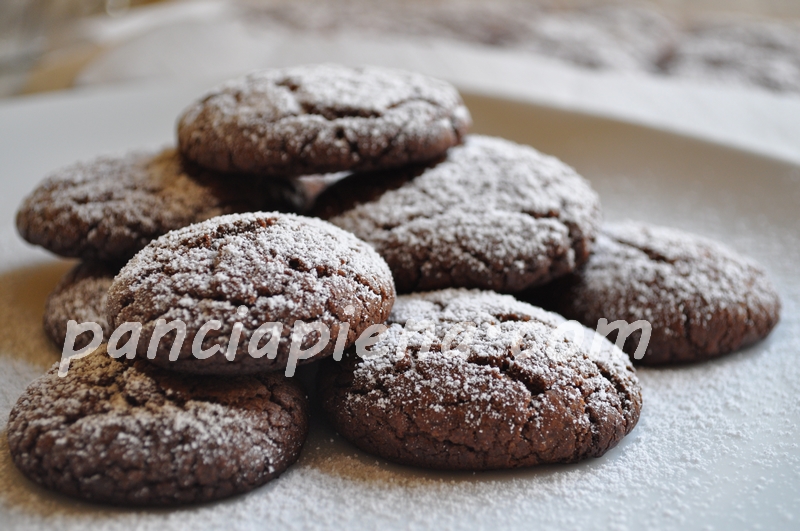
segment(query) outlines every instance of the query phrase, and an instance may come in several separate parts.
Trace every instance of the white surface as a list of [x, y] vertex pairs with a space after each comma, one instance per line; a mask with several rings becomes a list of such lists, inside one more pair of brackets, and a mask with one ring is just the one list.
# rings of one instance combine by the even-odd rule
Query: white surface
[[[89, 505], [43, 491], [24, 479], [12, 465], [4, 439], [0, 444], [0, 529], [203, 529], [414, 528], [721, 529], [796, 529], [800, 520], [800, 452], [797, 423], [800, 418], [800, 367], [797, 363], [797, 346], [800, 341], [800, 282], [795, 271], [800, 260], [800, 167], [624, 123], [509, 101], [469, 95], [477, 131], [503, 135], [560, 156], [590, 178], [601, 195], [607, 218], [631, 217], [676, 226], [718, 239], [766, 264], [785, 302], [782, 322], [768, 340], [742, 352], [705, 364], [663, 370], [641, 369], [645, 405], [639, 425], [620, 445], [602, 458], [571, 465], [491, 473], [439, 473], [395, 466], [364, 454], [338, 439], [317, 417], [300, 462], [279, 479], [251, 493], [224, 502], [173, 510], [128, 510]], [[0, 413], [2, 420], [28, 383], [59, 357], [40, 329], [43, 300], [67, 265], [23, 244], [13, 230], [13, 211], [48, 169], [96, 154], [170, 142], [175, 115], [203, 86], [180, 87], [126, 88], [22, 100], [0, 106], [0, 175], [2, 179], [0, 239]]]

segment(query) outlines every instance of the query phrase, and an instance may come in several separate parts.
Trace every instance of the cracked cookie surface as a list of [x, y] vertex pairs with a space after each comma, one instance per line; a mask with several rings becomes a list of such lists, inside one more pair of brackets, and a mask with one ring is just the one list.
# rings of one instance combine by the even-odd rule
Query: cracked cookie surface
[[434, 166], [373, 175], [353, 175], [343, 179], [321, 194], [311, 212], [351, 232], [375, 247], [392, 269], [398, 292], [408, 292], [453, 287], [481, 288], [504, 292], [517, 292], [546, 282], [571, 271], [586, 260], [600, 220], [599, 198], [587, 181], [566, 165], [529, 147], [498, 138], [470, 134], [463, 145], [452, 148], [445, 159]]
[[171, 230], [227, 213], [273, 210], [293, 212], [303, 208], [303, 196], [293, 183], [285, 180], [269, 180], [248, 175], [222, 179], [218, 174], [200, 169], [183, 161], [174, 148], [161, 151], [134, 152], [121, 156], [107, 156], [65, 167], [45, 179], [23, 203], [17, 214], [16, 223], [20, 235], [29, 242], [43, 247], [61, 256], [112, 261], [126, 261], [153, 239]]
[[[46, 300], [43, 320], [44, 330], [58, 348], [64, 347], [68, 320], [74, 320], [78, 323], [93, 322], [99, 324], [103, 331], [104, 340], [108, 339], [112, 331], [106, 317], [106, 302], [107, 292], [121, 266], [102, 262], [91, 261], [79, 263], [63, 277]], [[90, 343], [91, 333], [83, 333], [75, 338], [74, 349], [79, 350]]]
[[[255, 213], [224, 216], [174, 231], [154, 241], [139, 253], [120, 271], [109, 290], [107, 309], [109, 322], [114, 328], [127, 321], [143, 324], [137, 353], [144, 358], [159, 318], [169, 322], [180, 319], [187, 327], [178, 359], [170, 362], [168, 358], [176, 333], [172, 332], [159, 342], [153, 362], [169, 369], [198, 373], [237, 374], [283, 369], [287, 365], [295, 322], [318, 323], [329, 329], [330, 339], [326, 346], [312, 358], [299, 360], [305, 363], [331, 354], [341, 333], [347, 347], [368, 327], [386, 320], [396, 296], [391, 273], [383, 259], [367, 244], [354, 236], [322, 220], [280, 213]], [[219, 327], [208, 329], [199, 344], [203, 350], [218, 349], [216, 354], [201, 360], [192, 354], [193, 344], [202, 327], [212, 321], [219, 321]], [[305, 350], [322, 341], [321, 330], [304, 335], [300, 346]], [[231, 349], [234, 359], [228, 362], [229, 340], [236, 322], [241, 323], [240, 341]], [[274, 334], [281, 334], [272, 353], [268, 350]], [[255, 348], [264, 349], [259, 356], [250, 354]]]
[[58, 364], [28, 387], [11, 411], [7, 431], [9, 449], [15, 465], [31, 480], [49, 489], [91, 501], [127, 505], [147, 505], [164, 506], [211, 501], [251, 490], [281, 474], [298, 456], [308, 431], [308, 408], [304, 392], [294, 380], [275, 373], [238, 377], [216, 378], [181, 375], [160, 369], [140, 360], [121, 362], [110, 357], [103, 346], [83, 359], [73, 360], [65, 378], [57, 377]]
[[[649, 365], [689, 362], [712, 358], [731, 352], [765, 337], [778, 322], [781, 305], [779, 297], [762, 268], [748, 259], [713, 241], [678, 230], [630, 221], [603, 226], [588, 263], [580, 271], [524, 296], [532, 301], [595, 328], [600, 317], [612, 322], [620, 319], [630, 323], [640, 320], [648, 320], [652, 327], [651, 337], [643, 358], [634, 362]], [[637, 330], [626, 341], [623, 348], [632, 356], [639, 344], [641, 333]]]
[[565, 319], [505, 295], [476, 290], [452, 289], [399, 296], [384, 331], [366, 355], [349, 350], [341, 362], [325, 360], [319, 374], [319, 394], [325, 411], [339, 433], [364, 450], [399, 463], [441, 469], [501, 469], [549, 463], [567, 463], [601, 455], [618, 443], [637, 423], [641, 407], [641, 390], [635, 372], [626, 355], [603, 338], [596, 353], [573, 335], [556, 332]]
[[225, 171], [242, 171], [281, 175], [297, 175], [352, 170], [365, 170], [398, 167], [439, 157], [450, 147], [459, 143], [471, 124], [471, 117], [455, 88], [446, 82], [415, 73], [372, 67], [354, 68], [330, 64], [301, 66], [257, 72], [221, 85], [187, 108], [178, 121], [178, 139], [181, 152], [188, 158], [208, 168]]

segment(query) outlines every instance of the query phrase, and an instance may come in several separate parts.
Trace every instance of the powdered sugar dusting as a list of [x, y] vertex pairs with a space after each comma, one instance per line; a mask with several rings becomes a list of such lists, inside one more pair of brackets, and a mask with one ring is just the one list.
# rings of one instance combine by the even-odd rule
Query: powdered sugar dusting
[[[642, 362], [655, 364], [706, 358], [726, 353], [765, 337], [779, 320], [780, 299], [763, 269], [752, 261], [715, 242], [677, 230], [629, 221], [607, 225], [597, 240], [595, 251], [586, 267], [576, 277], [544, 288], [543, 304], [594, 327], [599, 319], [634, 321], [647, 320], [652, 326], [653, 334]], [[637, 339], [625, 346], [631, 353], [638, 343]]]
[[[45, 330], [58, 348], [63, 347], [67, 331], [67, 322], [72, 319], [78, 323], [96, 323], [101, 326], [104, 338], [108, 338], [112, 331], [106, 319], [106, 306], [107, 292], [119, 267], [99, 262], [81, 262], [66, 274], [48, 297], [45, 308], [44, 321]], [[76, 350], [88, 344], [91, 338], [88, 334], [82, 334], [76, 338], [74, 346]]]
[[[750, 260], [711, 240], [673, 229], [633, 222], [618, 222], [607, 226], [604, 230], [608, 237], [597, 243], [603, 246], [622, 246], [631, 258], [615, 264], [614, 268], [602, 268], [591, 282], [597, 282], [599, 289], [607, 290], [622, 287], [621, 279], [632, 278], [636, 281], [642, 305], [627, 309], [631, 313], [653, 319], [654, 314], [693, 298], [699, 293], [709, 306], [709, 313], [714, 308], [736, 308], [740, 311], [747, 311], [742, 306], [742, 296], [755, 299], [764, 298], [760, 306], [772, 305], [777, 297], [762, 268]], [[668, 283], [667, 290], [655, 292], [647, 289], [646, 282], [648, 278], [652, 279], [657, 277]], [[606, 304], [613, 304], [613, 296], [606, 300]], [[707, 319], [706, 315], [698, 315], [699, 320]]]
[[[220, 355], [201, 361], [217, 370], [251, 371], [285, 367], [295, 321], [320, 322], [328, 326], [333, 340], [319, 356], [331, 353], [342, 322], [350, 323], [346, 345], [351, 344], [368, 325], [385, 320], [394, 301], [394, 289], [390, 270], [371, 247], [348, 233], [324, 221], [287, 214], [255, 213], [219, 217], [169, 233], [155, 241], [132, 259], [119, 273], [109, 291], [108, 305], [109, 319], [115, 326], [127, 321], [143, 323], [143, 338], [151, 334], [157, 319], [182, 320], [187, 326], [187, 339], [183, 344], [182, 355], [190, 359], [193, 336], [201, 326], [214, 319], [223, 323], [218, 333], [205, 335], [203, 349], [218, 345], [225, 351], [235, 321], [241, 321], [243, 328], [235, 362], [230, 364]], [[248, 353], [249, 340], [260, 326], [270, 322], [282, 323], [283, 328], [276, 358], [252, 358]], [[187, 359], [182, 367], [178, 361], [168, 366], [192, 371], [200, 360]], [[310, 335], [304, 344], [306, 349], [317, 342]], [[142, 355], [148, 346], [144, 340], [139, 343]], [[244, 315], [238, 312], [240, 305], [246, 308]]]
[[[450, 149], [447, 159], [393, 190], [388, 190], [377, 199], [363, 202], [330, 218], [331, 222], [372, 243], [392, 267], [399, 289], [406, 291], [456, 285], [514, 291], [542, 283], [571, 270], [586, 259], [600, 219], [599, 199], [586, 180], [555, 158], [541, 154], [532, 148], [497, 138], [471, 135], [462, 146]], [[323, 193], [316, 208], [324, 211], [329, 200]], [[347, 178], [333, 187], [348, 187]], [[335, 188], [327, 195], [336, 197]]]
[[[361, 360], [357, 365], [355, 376], [375, 383], [380, 371], [393, 367], [404, 358], [426, 358], [425, 349], [436, 359], [440, 356], [452, 359], [458, 364], [474, 363], [484, 365], [492, 359], [505, 359], [511, 366], [518, 365], [528, 377], [538, 380], [535, 385], [540, 393], [560, 384], [571, 370], [588, 378], [608, 378], [596, 371], [598, 364], [625, 380], [633, 397], [639, 393], [634, 371], [625, 355], [606, 341], [601, 349], [592, 351], [580, 340], [570, 337], [560, 337], [555, 334], [556, 327], [565, 321], [562, 317], [517, 300], [510, 296], [476, 290], [448, 289], [440, 291], [400, 296], [387, 322], [389, 328], [370, 350], [384, 353]], [[454, 382], [425, 381], [422, 374], [418, 383], [435, 393], [437, 388], [454, 386]], [[478, 401], [487, 399], [467, 390], [470, 383], [466, 381], [464, 399]], [[399, 345], [407, 345], [407, 350], [396, 357]], [[502, 389], [498, 388], [497, 400], [503, 402]], [[521, 381], [530, 387], [533, 383], [522, 376]], [[446, 345], [444, 339], [449, 336], [451, 343]], [[476, 378], [485, 378], [484, 374], [476, 374]], [[635, 407], [631, 402], [626, 407]]]
[[353, 68], [336, 65], [312, 65], [262, 71], [225, 83], [185, 110], [179, 121], [178, 134], [181, 151], [192, 160], [214, 169], [256, 171], [271, 173], [296, 174], [402, 166], [406, 163], [434, 159], [458, 141], [472, 122], [469, 113], [453, 85], [415, 73], [372, 67]]
[[[0, 490], [4, 529], [159, 529], [261, 529], [271, 526], [287, 529], [366, 528], [529, 528], [634, 529], [738, 528], [758, 523], [791, 529], [798, 518], [800, 456], [797, 445], [800, 385], [796, 347], [800, 341], [797, 264], [800, 260], [800, 242], [793, 208], [798, 189], [796, 179], [781, 180], [772, 172], [745, 174], [719, 170], [717, 158], [700, 167], [672, 166], [663, 161], [621, 177], [613, 153], [595, 163], [613, 167], [606, 174], [590, 172], [611, 217], [632, 216], [708, 234], [758, 258], [771, 272], [785, 304], [782, 322], [768, 340], [749, 350], [707, 363], [672, 369], [639, 369], [646, 406], [638, 427], [604, 458], [565, 466], [538, 467], [502, 473], [440, 473], [392, 465], [352, 448], [326, 426], [318, 423], [300, 462], [277, 481], [246, 496], [220, 503], [170, 511], [135, 511], [79, 503], [36, 488], [19, 474], [0, 441]], [[44, 275], [32, 264], [43, 259], [43, 254], [23, 245], [11, 230], [2, 230], [0, 244], [4, 268], [26, 266], [2, 276], [5, 325], [0, 334], [3, 413], [8, 410], [30, 380], [58, 355], [38, 332], [43, 295], [30, 299], [18, 294], [17, 286], [54, 285], [60, 275]], [[737, 153], [731, 163], [755, 160]], [[752, 184], [751, 193], [742, 195], [744, 181]], [[730, 152], [702, 151], [731, 157]]]
[[171, 230], [227, 213], [261, 210], [294, 210], [300, 208], [300, 195], [289, 183], [281, 181], [263, 182], [248, 176], [236, 175], [223, 176], [186, 167], [174, 148], [158, 152], [140, 151], [118, 156], [106, 156], [82, 163], [77, 163], [57, 171], [37, 187], [20, 208], [16, 224], [23, 238], [63, 256], [125, 261], [153, 239]]
[[[0, 493], [5, 529], [86, 529], [95, 526], [113, 530], [262, 529], [267, 526], [301, 530], [319, 530], [331, 528], [438, 529], [467, 527], [530, 529], [532, 522], [544, 528], [616, 529], [621, 530], [658, 529], [682, 531], [688, 527], [731, 528], [766, 520], [790, 529], [798, 517], [800, 455], [797, 444], [800, 386], [796, 347], [800, 342], [800, 290], [795, 269], [800, 257], [800, 233], [792, 230], [791, 202], [779, 203], [772, 212], [765, 212], [729, 187], [730, 195], [696, 194], [660, 175], [643, 173], [627, 180], [616, 177], [596, 181], [618, 218], [622, 213], [665, 224], [678, 215], [683, 229], [708, 233], [753, 255], [770, 268], [784, 301], [783, 321], [766, 341], [746, 351], [706, 363], [676, 368], [638, 369], [645, 406], [636, 429], [604, 457], [575, 464], [486, 473], [446, 473], [393, 465], [358, 450], [337, 436], [326, 423], [315, 422], [300, 460], [276, 481], [249, 494], [225, 502], [169, 511], [127, 510], [77, 502], [35, 487], [16, 470], [4, 443], [0, 441]], [[6, 272], [2, 278], [2, 302], [8, 316], [18, 316], [13, 327], [2, 328], [2, 405], [4, 416], [36, 373], [58, 358], [55, 351], [41, 334], [37, 316], [7, 293], [20, 284], [19, 274]], [[11, 230], [0, 231], [2, 263], [18, 267], [22, 256], [29, 264], [42, 257], [24, 246]], [[795, 197], [796, 181], [785, 181], [784, 189], [758, 184], [765, 201]], [[726, 176], [703, 172], [715, 189], [727, 182]], [[63, 273], [63, 268], [45, 278], [52, 286]], [[27, 323], [32, 332], [18, 335]]]
[[67, 377], [57, 377], [57, 366], [30, 386], [10, 414], [7, 439], [17, 465], [36, 482], [67, 493], [100, 501], [154, 504], [173, 504], [214, 499], [250, 489], [276, 476], [296, 458], [306, 433], [307, 415], [301, 393], [294, 383], [277, 375], [230, 380], [186, 378], [163, 372], [142, 362], [124, 363], [111, 359], [103, 346], [88, 357], [75, 361]]
[[555, 330], [563, 318], [494, 292], [452, 290], [400, 296], [388, 321], [389, 326], [362, 359], [346, 359], [342, 377], [329, 377], [327, 366], [322, 368], [321, 393], [324, 407], [338, 429], [359, 446], [391, 460], [442, 468], [507, 468], [554, 462], [571, 462], [603, 454], [635, 426], [641, 406], [641, 390], [627, 356], [603, 339], [595, 352], [584, 342], [583, 331], [576, 339]]

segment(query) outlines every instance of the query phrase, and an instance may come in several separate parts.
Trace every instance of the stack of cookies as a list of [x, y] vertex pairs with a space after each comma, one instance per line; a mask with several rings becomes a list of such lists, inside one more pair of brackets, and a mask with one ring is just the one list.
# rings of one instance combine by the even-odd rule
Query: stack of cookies
[[[472, 120], [455, 88], [445, 82], [402, 71], [323, 65], [264, 71], [225, 83], [190, 105], [178, 119], [177, 148], [107, 157], [65, 168], [43, 181], [17, 212], [18, 231], [27, 241], [81, 262], [61, 281], [47, 301], [43, 328], [65, 355], [48, 373], [31, 384], [11, 412], [7, 432], [12, 458], [22, 473], [45, 487], [88, 500], [127, 505], [171, 505], [214, 500], [252, 489], [278, 476], [298, 458], [309, 427], [308, 394], [292, 375], [299, 364], [317, 363], [316, 398], [336, 431], [359, 448], [398, 463], [432, 468], [481, 470], [570, 462], [603, 455], [635, 427], [642, 407], [641, 388], [628, 353], [644, 364], [684, 363], [722, 355], [765, 337], [777, 322], [781, 302], [760, 267], [716, 243], [677, 231], [633, 222], [601, 226], [600, 200], [586, 179], [558, 160], [504, 139], [467, 134]], [[600, 320], [649, 321], [653, 333], [640, 329], [615, 344], [592, 330]], [[312, 195], [306, 176], [324, 174], [325, 189]]]

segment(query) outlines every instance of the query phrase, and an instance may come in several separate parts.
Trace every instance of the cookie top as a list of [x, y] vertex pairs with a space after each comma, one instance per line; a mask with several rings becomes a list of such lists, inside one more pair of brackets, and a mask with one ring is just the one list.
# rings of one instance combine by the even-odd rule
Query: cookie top
[[302, 196], [293, 183], [283, 180], [264, 180], [251, 175], [235, 179], [222, 179], [216, 174], [198, 169], [185, 163], [173, 148], [157, 152], [137, 152], [115, 157], [101, 157], [88, 162], [75, 164], [58, 170], [37, 187], [23, 203], [17, 214], [17, 229], [24, 239], [62, 256], [124, 262], [153, 239], [169, 231], [216, 216], [228, 213], [264, 210], [295, 211], [302, 208]]
[[[345, 346], [349, 346], [368, 326], [385, 321], [394, 302], [395, 294], [391, 273], [385, 263], [370, 246], [349, 233], [321, 220], [280, 213], [256, 213], [224, 216], [172, 232], [154, 241], [134, 257], [117, 275], [108, 293], [108, 319], [114, 328], [125, 322], [137, 322], [143, 325], [138, 351], [144, 357], [158, 319], [183, 320], [188, 330], [178, 361], [167, 360], [172, 341], [161, 341], [154, 362], [170, 369], [195, 373], [238, 374], [286, 368], [296, 321], [323, 324], [330, 332], [330, 341], [324, 349], [304, 362], [331, 354], [343, 325], [348, 325]], [[217, 346], [226, 352], [234, 323], [243, 323], [234, 361], [228, 361], [222, 352], [202, 360], [192, 354], [192, 345], [199, 329], [211, 320], [219, 320], [220, 329], [208, 331], [201, 343], [203, 350]], [[275, 354], [252, 356], [250, 342], [255, 332], [266, 323], [277, 323], [281, 337]], [[302, 349], [308, 349], [323, 339], [318, 332], [303, 336]], [[256, 348], [266, 346], [273, 336], [270, 331], [256, 341]]]
[[[106, 302], [107, 292], [120, 266], [102, 262], [80, 262], [64, 276], [47, 299], [43, 318], [44, 330], [59, 349], [64, 346], [68, 321], [73, 320], [78, 323], [93, 322], [101, 326], [106, 341], [112, 332], [106, 318]], [[75, 337], [74, 349], [78, 350], [89, 344], [92, 336], [90, 332]]]
[[[647, 349], [638, 363], [651, 365], [697, 361], [728, 353], [765, 337], [778, 322], [781, 304], [778, 295], [761, 267], [721, 245], [704, 238], [677, 230], [630, 221], [605, 225], [597, 240], [590, 260], [581, 271], [531, 294], [530, 299], [595, 329], [601, 317], [611, 322], [621, 319], [629, 323], [644, 319], [651, 323], [652, 333]], [[636, 332], [625, 343], [624, 350], [632, 355], [639, 343], [640, 334]]]
[[103, 346], [85, 358], [74, 360], [65, 378], [57, 377], [58, 364], [28, 387], [11, 411], [7, 429], [9, 449], [15, 464], [28, 478], [47, 488], [92, 501], [126, 505], [173, 505], [214, 500], [253, 489], [275, 477], [296, 460], [308, 430], [308, 408], [304, 392], [294, 380], [275, 373], [230, 378], [190, 377], [165, 371], [143, 361], [119, 361], [110, 357]]
[[507, 296], [489, 292], [450, 289], [398, 297], [388, 322], [389, 326], [364, 358], [349, 350], [340, 364], [326, 359], [320, 373], [319, 391], [324, 408], [339, 433], [362, 449], [400, 463], [442, 469], [500, 469], [548, 463], [566, 463], [604, 454], [635, 427], [641, 407], [641, 388], [627, 356], [604, 339], [595, 353], [587, 341], [557, 330], [565, 319]]
[[393, 272], [398, 291], [407, 292], [449, 287], [473, 287], [513, 293], [543, 283], [569, 272], [586, 260], [600, 220], [599, 198], [587, 181], [566, 165], [529, 147], [498, 138], [472, 135], [467, 137], [464, 144], [451, 149], [445, 160], [431, 167], [405, 170], [388, 175], [356, 175], [340, 180], [318, 198], [313, 213], [351, 232], [373, 245], [386, 260]]
[[446, 82], [414, 73], [373, 67], [354, 68], [336, 65], [309, 65], [257, 72], [228, 82], [213, 90], [185, 110], [178, 122], [178, 139], [181, 152], [188, 158], [208, 168], [225, 171], [242, 171], [284, 175], [297, 175], [350, 170], [364, 170], [397, 167], [438, 157], [450, 147], [459, 143], [471, 123], [471, 117], [455, 88]]

